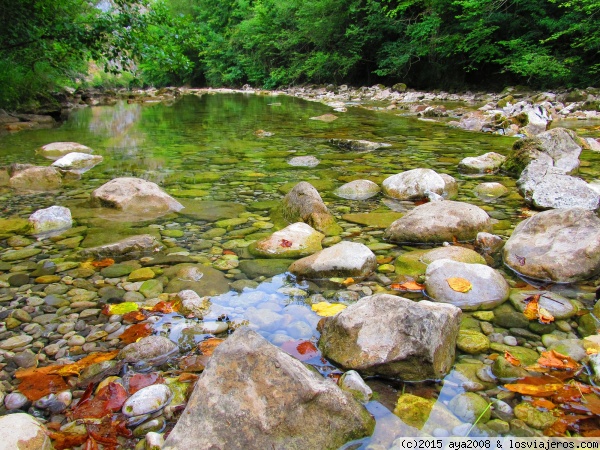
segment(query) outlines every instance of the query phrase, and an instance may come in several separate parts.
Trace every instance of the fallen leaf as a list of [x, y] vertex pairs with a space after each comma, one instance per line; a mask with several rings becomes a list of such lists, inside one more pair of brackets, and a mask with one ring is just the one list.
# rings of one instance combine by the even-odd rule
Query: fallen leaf
[[18, 387], [19, 391], [31, 401], [35, 401], [52, 393], [57, 393], [62, 391], [69, 390], [69, 386], [65, 382], [62, 376], [57, 374], [35, 373], [34, 374], [24, 377]]
[[457, 292], [466, 293], [472, 289], [472, 284], [467, 280], [463, 278], [455, 277], [451, 277], [446, 280], [449, 284], [450, 288]]
[[281, 247], [283, 247], [287, 248], [292, 247], [293, 243], [290, 241], [285, 239], [281, 239], [280, 244]]
[[570, 357], [559, 353], [554, 350], [549, 350], [551, 351], [542, 352], [541, 356], [538, 360], [538, 364], [542, 366], [555, 369], [570, 370], [578, 370], [581, 366], [574, 360]]
[[86, 442], [88, 438], [87, 432], [84, 434], [79, 434], [67, 433], [58, 431], [56, 432], [50, 432], [49, 435], [52, 441], [53, 446], [55, 450], [65, 450], [74, 448], [78, 447]]
[[148, 336], [152, 334], [152, 328], [150, 324], [146, 323], [137, 323], [129, 326], [119, 337], [123, 342], [127, 344], [135, 342], [144, 337]]
[[206, 356], [211, 356], [217, 347], [224, 342], [224, 339], [216, 338], [209, 338], [198, 343], [198, 348], [201, 353]]
[[516, 255], [515, 254], [515, 259], [516, 257], [518, 263], [522, 266], [525, 265], [526, 261], [526, 259], [527, 258]]
[[416, 282], [416, 281], [413, 280], [402, 283], [394, 283], [390, 285], [391, 289], [403, 291], [419, 291], [423, 290], [425, 286]]
[[205, 355], [189, 355], [191, 356], [186, 356], [180, 359], [179, 364], [179, 368], [186, 371], [193, 372], [202, 372], [205, 368], [208, 361], [209, 357]]
[[355, 280], [353, 278], [349, 277], [342, 281], [342, 282], [343, 285], [347, 286], [353, 284], [354, 284]]
[[90, 264], [93, 264], [91, 265], [97, 268], [103, 268], [108, 267], [114, 264], [116, 262], [112, 259], [110, 258], [106, 258], [98, 261], [94, 261]]
[[538, 317], [539, 322], [543, 324], [547, 324], [551, 323], [555, 320], [553, 315], [550, 312], [544, 308], [540, 306], [538, 309], [539, 319]]
[[191, 373], [186, 372], [181, 374], [178, 378], [178, 381], [182, 383], [196, 382], [199, 377], [198, 375]]
[[504, 357], [511, 365], [516, 366], [520, 366], [521, 364], [520, 360], [512, 355], [509, 351], [505, 351]]
[[523, 313], [527, 318], [529, 320], [534, 320], [538, 318], [538, 311], [540, 294], [536, 294], [525, 299], [526, 305], [525, 309]]
[[235, 252], [231, 250], [226, 249], [224, 250], [223, 251], [223, 255], [236, 255], [236, 253]]
[[131, 395], [143, 388], [155, 384], [164, 384], [164, 378], [160, 374], [156, 372], [150, 373], [138, 373], [134, 374], [130, 377], [127, 380], [128, 393]]
[[290, 355], [294, 357], [299, 360], [304, 362], [316, 357], [319, 358], [321, 355], [319, 351], [313, 343], [309, 341], [304, 341], [290, 340], [292, 341], [287, 341], [282, 344], [281, 349]]
[[342, 304], [336, 303], [322, 302], [318, 302], [320, 303], [313, 304], [311, 308], [316, 314], [320, 316], [325, 317], [333, 316], [344, 310], [347, 306]]
[[[95, 397], [89, 398], [84, 401], [79, 402], [73, 411], [72, 415], [73, 419], [102, 418], [120, 410], [127, 399], [129, 395], [123, 386], [119, 383], [111, 382], [101, 389]], [[98, 439], [95, 435], [94, 438]]]
[[56, 373], [63, 376], [79, 375], [84, 369], [93, 364], [110, 360], [114, 359], [118, 354], [120, 350], [115, 350], [108, 352], [94, 352], [74, 363], [57, 367]]
[[564, 385], [560, 384], [551, 384], [535, 385], [524, 383], [517, 383], [513, 384], [507, 384], [503, 386], [510, 391], [519, 393], [523, 395], [527, 395], [539, 397], [548, 397], [553, 395], [559, 389]]
[[157, 312], [167, 314], [181, 311], [181, 301], [177, 300], [178, 301], [166, 302], [162, 301], [157, 303], [151, 310], [153, 312]]
[[550, 401], [545, 399], [536, 399], [531, 403], [535, 406], [539, 408], [543, 408], [547, 410], [551, 410], [557, 407], [556, 406], [556, 405]]
[[146, 316], [141, 309], [136, 311], [134, 311], [124, 314], [122, 318], [123, 322], [132, 323], [136, 323], [146, 319]]
[[[107, 305], [103, 310], [104, 315], [122, 315], [139, 310], [139, 305], [134, 302], [125, 302], [117, 304]], [[106, 309], [106, 314], [105, 312]]]

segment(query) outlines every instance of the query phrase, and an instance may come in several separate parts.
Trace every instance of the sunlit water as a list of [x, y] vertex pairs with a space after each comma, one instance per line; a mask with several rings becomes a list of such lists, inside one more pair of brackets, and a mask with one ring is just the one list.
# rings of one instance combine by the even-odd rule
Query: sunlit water
[[[411, 169], [424, 167], [452, 175], [460, 182], [458, 200], [480, 205], [495, 219], [494, 232], [507, 237], [523, 216], [525, 206], [515, 187], [515, 180], [502, 174], [475, 176], [462, 175], [456, 167], [462, 158], [492, 151], [507, 155], [515, 139], [494, 135], [466, 132], [438, 123], [400, 115], [398, 111], [374, 111], [352, 106], [344, 113], [334, 112], [326, 105], [284, 96], [264, 96], [233, 94], [185, 96], [172, 104], [134, 104], [120, 103], [113, 107], [94, 107], [73, 111], [68, 121], [59, 128], [26, 132], [0, 137], [0, 164], [23, 163], [46, 165], [51, 163], [34, 151], [42, 145], [58, 141], [75, 141], [88, 146], [105, 158], [103, 162], [57, 193], [20, 195], [1, 187], [2, 217], [16, 215], [27, 218], [34, 210], [57, 204], [71, 207], [77, 225], [128, 235], [146, 231], [148, 226], [184, 230], [183, 236], [172, 241], [175, 250], [192, 255], [215, 256], [208, 247], [199, 249], [199, 235], [210, 231], [214, 226], [210, 220], [195, 221], [188, 216], [174, 214], [151, 221], [117, 223], [98, 216], [86, 203], [90, 192], [110, 179], [126, 176], [140, 177], [154, 182], [179, 199], [197, 199], [240, 203], [255, 214], [238, 229], [245, 229], [258, 221], [270, 222], [268, 205], [280, 200], [291, 184], [306, 180], [314, 184], [344, 229], [343, 238], [368, 244], [383, 242], [381, 230], [344, 222], [341, 217], [343, 213], [400, 210], [406, 207], [378, 196], [366, 201], [353, 201], [336, 198], [334, 189], [349, 181], [366, 178], [379, 183], [388, 176]], [[276, 346], [290, 340], [318, 340], [316, 325], [320, 318], [310, 309], [308, 296], [318, 292], [336, 300], [334, 291], [305, 283], [300, 285], [283, 273], [239, 293], [234, 291], [211, 298], [212, 306], [204, 321], [215, 321], [225, 316], [233, 322], [247, 322]], [[382, 403], [391, 408], [400, 389], [437, 389], [434, 385], [423, 387], [370, 380], [381, 401], [368, 406], [379, 422], [375, 441], [389, 444], [396, 422]], [[156, 329], [179, 343], [182, 348], [191, 348], [207, 335], [185, 333], [190, 321], [178, 315], [168, 315], [156, 325]], [[330, 138], [359, 139], [389, 143], [389, 147], [370, 152], [344, 151], [328, 143]], [[472, 191], [476, 184], [489, 181], [501, 182], [511, 190], [508, 196], [492, 200], [478, 198]], [[599, 175], [600, 153], [583, 152], [580, 174], [590, 181]], [[315, 168], [292, 167], [287, 162], [290, 158], [305, 155], [317, 156], [321, 163]], [[408, 249], [396, 247], [375, 252], [379, 255], [394, 257]], [[339, 119], [328, 123], [309, 118], [333, 112]], [[57, 248], [48, 251], [52, 257], [68, 256], [73, 250]], [[322, 360], [318, 368], [325, 374], [337, 370], [330, 364]], [[560, 291], [578, 292], [580, 286], [555, 287]], [[256, 136], [257, 129], [273, 133], [270, 137]], [[263, 209], [255, 205], [269, 201]]]

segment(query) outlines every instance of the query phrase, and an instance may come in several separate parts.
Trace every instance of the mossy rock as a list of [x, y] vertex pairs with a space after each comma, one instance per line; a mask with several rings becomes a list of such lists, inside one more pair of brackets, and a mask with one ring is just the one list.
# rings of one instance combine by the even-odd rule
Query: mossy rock
[[424, 250], [416, 250], [405, 253], [397, 257], [395, 262], [396, 270], [396, 274], [414, 277], [417, 277], [424, 274], [429, 264], [439, 259], [451, 259], [458, 262], [462, 262], [472, 264], [486, 264], [485, 260], [481, 255], [474, 251], [460, 246], [450, 246]]
[[428, 419], [436, 400], [427, 399], [411, 394], [402, 394], [399, 397], [393, 413], [401, 419], [405, 423], [418, 429], [422, 429]]
[[535, 159], [538, 154], [544, 151], [539, 140], [534, 138], [525, 138], [517, 141], [513, 144], [512, 153], [507, 158], [501, 166], [501, 170], [515, 176], [520, 176], [521, 172], [525, 169], [530, 162]]
[[229, 219], [237, 217], [247, 211], [244, 205], [236, 203], [223, 201], [207, 201], [188, 199], [180, 199], [179, 202], [184, 205], [184, 209], [179, 211], [179, 215], [190, 218], [195, 220], [212, 222], [223, 219]]
[[267, 278], [287, 272], [288, 268], [295, 261], [292, 259], [254, 259], [250, 260], [241, 260], [238, 268], [251, 279], [263, 276]]
[[17, 218], [9, 218], [7, 219], [0, 219], [0, 233], [4, 236], [8, 237], [14, 234], [20, 234], [18, 235], [28, 234], [31, 230], [31, 223], [27, 219]]
[[490, 349], [498, 353], [504, 354], [507, 351], [520, 361], [522, 366], [527, 366], [532, 365], [536, 363], [540, 356], [537, 351], [527, 348], [519, 346], [511, 346], [503, 344], [491, 342]]
[[159, 230], [153, 227], [135, 228], [131, 227], [129, 223], [115, 223], [112, 227], [100, 228], [89, 228], [85, 238], [80, 245], [83, 248], [91, 248], [113, 243], [117, 242], [123, 239], [133, 236], [146, 234], [154, 237], [159, 241], [161, 240], [161, 236]]
[[345, 214], [341, 217], [346, 221], [374, 228], [386, 228], [397, 219], [401, 218], [405, 214], [391, 211], [390, 212], [378, 213], [361, 213]]
[[542, 411], [538, 409], [530, 403], [524, 402], [517, 405], [514, 409], [514, 413], [517, 418], [525, 422], [530, 427], [540, 430], [544, 430], [552, 426], [557, 419], [551, 411]]
[[506, 383], [511, 382], [518, 379], [530, 375], [522, 366], [516, 366], [512, 364], [503, 356], [499, 356], [494, 362], [492, 366], [492, 372], [501, 382]]
[[485, 423], [489, 421], [491, 417], [491, 410], [488, 402], [479, 395], [473, 392], [466, 392], [457, 395], [449, 401], [448, 407], [454, 414], [462, 420], [469, 423]]
[[[335, 182], [331, 179], [316, 180], [310, 179], [312, 180], [306, 180], [320, 193], [333, 190], [335, 186]], [[278, 191], [284, 195], [290, 192], [299, 182], [290, 182], [284, 184], [278, 188]]]
[[473, 330], [460, 330], [459, 333], [456, 344], [459, 349], [460, 350], [466, 353], [473, 354], [477, 354], [486, 352], [490, 346], [490, 341], [487, 336], [480, 332]]

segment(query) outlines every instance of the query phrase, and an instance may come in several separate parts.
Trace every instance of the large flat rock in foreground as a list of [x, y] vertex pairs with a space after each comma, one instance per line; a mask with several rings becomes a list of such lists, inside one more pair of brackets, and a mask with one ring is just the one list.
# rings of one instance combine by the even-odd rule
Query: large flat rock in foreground
[[350, 394], [341, 390], [335, 383], [308, 369], [302, 363], [271, 344], [255, 332], [247, 328], [241, 328], [217, 348], [197, 382], [186, 408], [164, 445], [163, 450], [216, 449], [244, 449], [251, 450], [278, 449], [282, 450], [337, 449], [348, 441], [370, 435], [374, 427], [374, 420], [362, 405], [357, 402]]

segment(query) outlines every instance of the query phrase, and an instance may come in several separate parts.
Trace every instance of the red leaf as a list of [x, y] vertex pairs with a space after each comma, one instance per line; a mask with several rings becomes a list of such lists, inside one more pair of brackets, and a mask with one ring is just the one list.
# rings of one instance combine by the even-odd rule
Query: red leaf
[[146, 323], [139, 323], [130, 326], [126, 329], [124, 333], [119, 336], [122, 341], [127, 344], [135, 342], [144, 337], [148, 336], [152, 334], [152, 329], [150, 324]]
[[120, 410], [128, 397], [128, 395], [123, 386], [117, 383], [111, 382], [100, 390], [94, 398], [90, 399], [86, 398], [84, 401], [79, 403], [73, 413], [73, 419], [96, 418], [101, 418]]
[[285, 239], [281, 239], [280, 246], [282, 247], [286, 247], [288, 248], [292, 246], [294, 244], [290, 241]]
[[145, 374], [142, 373], [136, 374], [129, 378], [128, 383], [128, 390], [130, 395], [131, 395], [143, 388], [155, 384], [160, 384], [164, 383], [164, 379], [162, 377], [159, 373], [154, 372]]
[[320, 357], [320, 351], [316, 348], [312, 342], [308, 341], [295, 341], [294, 340], [285, 342], [281, 345], [282, 350], [301, 361], [307, 361], [316, 357]]

